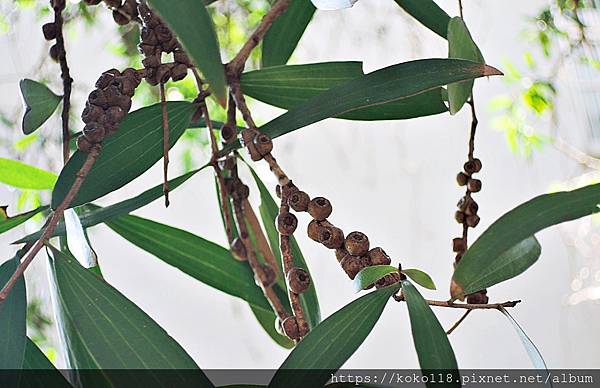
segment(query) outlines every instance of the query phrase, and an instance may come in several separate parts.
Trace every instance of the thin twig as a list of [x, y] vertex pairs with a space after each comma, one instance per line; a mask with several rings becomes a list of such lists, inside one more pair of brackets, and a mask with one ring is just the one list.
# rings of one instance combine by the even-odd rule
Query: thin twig
[[69, 122], [70, 100], [73, 79], [71, 78], [66, 56], [66, 51], [64, 43], [63, 30], [63, 26], [64, 22], [61, 7], [54, 7], [54, 15], [55, 19], [54, 23], [56, 31], [56, 46], [58, 50], [58, 56], [61, 72], [61, 76], [63, 83], [63, 95], [62, 100], [63, 104], [61, 116], [62, 124], [62, 139], [63, 161], [65, 164], [69, 158], [70, 152], [69, 144], [70, 140]]
[[163, 190], [165, 202], [165, 207], [168, 207], [170, 203], [169, 198], [168, 172], [169, 158], [169, 142], [170, 134], [168, 116], [165, 91], [164, 84], [161, 82], [159, 85], [162, 113], [163, 139]]
[[45, 243], [51, 236], [59, 221], [62, 217], [64, 212], [75, 198], [81, 186], [97, 159], [100, 149], [99, 143], [91, 149], [83, 165], [76, 175], [76, 178], [72, 186], [66, 195], [63, 201], [52, 214], [49, 219], [43, 233], [33, 246], [23, 261], [19, 265], [11, 277], [0, 292], [0, 302], [3, 302], [7, 297], [15, 284], [33, 260], [38, 252], [43, 247]]
[[459, 308], [472, 310], [483, 309], [499, 309], [500, 307], [509, 308], [515, 307], [521, 300], [502, 302], [504, 303], [482, 304], [461, 303], [457, 303], [445, 301], [426, 300], [427, 304], [432, 306], [450, 308]]
[[473, 310], [472, 309], [468, 309], [461, 317], [452, 327], [447, 330], [446, 334], [449, 335], [462, 323]]

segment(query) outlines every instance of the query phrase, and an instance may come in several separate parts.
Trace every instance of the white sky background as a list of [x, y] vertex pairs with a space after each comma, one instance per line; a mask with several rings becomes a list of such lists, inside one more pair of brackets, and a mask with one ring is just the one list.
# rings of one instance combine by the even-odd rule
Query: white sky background
[[[333, 221], [347, 232], [357, 229], [367, 233], [374, 246], [381, 246], [406, 268], [420, 268], [433, 276], [439, 291], [421, 290], [428, 298], [447, 299], [452, 266], [451, 240], [461, 232], [452, 215], [463, 190], [455, 185], [455, 176], [465, 160], [470, 116], [466, 109], [454, 117], [444, 115], [407, 121], [377, 122], [323, 121], [275, 140], [275, 155], [295, 182], [312, 196], [323, 195], [333, 201]], [[288, 355], [265, 335], [245, 303], [202, 284], [130, 244], [104, 226], [92, 228], [91, 237], [106, 279], [162, 325], [203, 368], [276, 368]], [[488, 293], [492, 301], [524, 299], [511, 313], [541, 350], [549, 367], [600, 367], [598, 321], [600, 314], [598, 301], [567, 306], [572, 273], [579, 270], [579, 263], [570, 261], [558, 227], [538, 234], [543, 249], [540, 261], [520, 277], [492, 288]], [[410, 59], [447, 56], [446, 42], [404, 15], [393, 1], [361, 0], [352, 9], [338, 12], [317, 12], [293, 58], [293, 63], [346, 60], [363, 60], [366, 72]], [[485, 108], [488, 101], [508, 88], [498, 77], [476, 81], [475, 95], [480, 121], [475, 154], [483, 160], [483, 190], [475, 196], [480, 206], [481, 225], [471, 233], [471, 240], [505, 212], [536, 195], [547, 192], [552, 184], [573, 176], [577, 166], [548, 145], [529, 161], [508, 151], [503, 134], [491, 128], [492, 114]], [[522, 64], [521, 55], [530, 45], [519, 36], [528, 16], [533, 16], [545, 0], [471, 1], [465, 1], [465, 19], [489, 64], [501, 67], [503, 58]], [[510, 323], [497, 311], [475, 311], [450, 338], [461, 368], [528, 368], [531, 364]], [[173, 193], [169, 210], [159, 200], [135, 214], [185, 229], [216, 242], [225, 243], [211, 174], [207, 169]], [[344, 367], [351, 368], [413, 368], [418, 366], [405, 305], [390, 302], [374, 331]], [[33, 18], [23, 21], [10, 35], [0, 36], [0, 50], [6, 54], [0, 64], [0, 106], [5, 109], [19, 104], [18, 79], [25, 77], [35, 78], [33, 63], [47, 47]], [[106, 43], [116, 37], [108, 12], [104, 14], [105, 22], [68, 45], [69, 60], [80, 98], [88, 93], [94, 80], [103, 71], [119, 64], [106, 49]], [[357, 297], [331, 251], [324, 249], [298, 232], [298, 239], [314, 277], [324, 318]], [[162, 181], [160, 166], [156, 166], [133, 183], [99, 201], [106, 205], [134, 195]], [[41, 255], [28, 275], [30, 291], [45, 296], [45, 258]], [[22, 235], [23, 229], [0, 236], [0, 258], [10, 258], [15, 250], [7, 244]], [[463, 311], [435, 309], [443, 327], [449, 327]], [[255, 104], [252, 109], [265, 121], [279, 113], [277, 109]], [[14, 204], [17, 196], [5, 187], [0, 187], [0, 203]], [[275, 183], [263, 163], [256, 168], [271, 188]], [[454, 1], [438, 1], [453, 16], [458, 11]], [[59, 129], [56, 120], [42, 130]], [[569, 118], [568, 100], [561, 114]], [[299, 216], [302, 230], [309, 218]]]

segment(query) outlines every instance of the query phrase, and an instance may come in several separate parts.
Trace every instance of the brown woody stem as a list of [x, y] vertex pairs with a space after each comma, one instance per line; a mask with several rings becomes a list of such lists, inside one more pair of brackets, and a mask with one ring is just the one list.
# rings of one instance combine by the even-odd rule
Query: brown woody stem
[[27, 255], [17, 268], [11, 277], [0, 292], [0, 302], [3, 302], [7, 297], [17, 281], [23, 274], [45, 243], [51, 236], [59, 221], [62, 217], [64, 212], [75, 198], [81, 186], [97, 159], [100, 149], [100, 145], [96, 144], [90, 151], [85, 162], [76, 175], [76, 178], [71, 188], [65, 197], [63, 201], [52, 214], [49, 219], [43, 233], [33, 246]]
[[468, 309], [461, 317], [452, 327], [447, 330], [446, 334], [449, 335], [462, 323], [473, 310], [472, 309]]
[[168, 171], [169, 159], [169, 144], [170, 132], [169, 127], [168, 114], [166, 102], [166, 96], [164, 84], [161, 82], [159, 86], [161, 102], [162, 115], [163, 137], [163, 190], [165, 202], [165, 207], [168, 207], [170, 203], [169, 198]]
[[56, 30], [56, 46], [58, 49], [58, 58], [61, 71], [61, 76], [63, 83], [63, 95], [62, 99], [63, 105], [61, 114], [62, 126], [62, 144], [63, 162], [66, 163], [69, 158], [70, 152], [69, 143], [70, 139], [69, 122], [70, 100], [73, 79], [70, 76], [70, 72], [67, 61], [63, 33], [63, 28], [64, 20], [62, 14], [62, 8], [58, 7], [54, 7], [54, 23]]

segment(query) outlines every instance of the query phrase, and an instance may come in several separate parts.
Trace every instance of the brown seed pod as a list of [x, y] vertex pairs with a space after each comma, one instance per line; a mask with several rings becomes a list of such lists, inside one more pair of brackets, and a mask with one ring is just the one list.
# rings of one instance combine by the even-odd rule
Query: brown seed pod
[[95, 84], [96, 88], [100, 89], [104, 89], [110, 85], [116, 77], [112, 74], [107, 72], [104, 72], [98, 79]]
[[325, 226], [321, 233], [320, 239], [322, 244], [326, 247], [330, 249], [336, 249], [342, 247], [344, 244], [344, 234], [341, 229], [332, 225], [330, 226]]
[[477, 203], [475, 201], [471, 199], [466, 207], [464, 211], [464, 214], [467, 216], [476, 215], [478, 211], [479, 207]]
[[173, 38], [172, 34], [170, 30], [166, 25], [162, 24], [155, 27], [154, 31], [159, 42], [164, 43], [168, 42]]
[[456, 180], [459, 186], [463, 186], [466, 185], [469, 179], [468, 175], [467, 175], [463, 172], [457, 173]]
[[145, 26], [141, 29], [140, 35], [140, 39], [142, 43], [150, 45], [155, 46], [159, 44], [159, 42], [155, 33], [153, 30]]
[[156, 70], [156, 79], [157, 79], [159, 83], [166, 83], [171, 77], [171, 72], [172, 68], [171, 64], [161, 64]]
[[137, 8], [137, 1], [135, 0], [125, 0], [121, 7], [119, 8], [124, 14], [129, 15], [129, 17], [133, 18], [137, 17], [138, 13]]
[[142, 78], [141, 73], [138, 71], [132, 68], [127, 68], [122, 72], [122, 76], [126, 78], [137, 86], [141, 82]]
[[248, 186], [244, 184], [240, 182], [242, 181], [240, 181], [234, 182], [235, 185], [232, 193], [231, 194], [234, 200], [238, 201], [242, 201], [248, 198], [250, 193], [250, 191], [249, 186]]
[[173, 52], [175, 49], [179, 48], [177, 39], [173, 36], [169, 41], [163, 42], [161, 43], [161, 47], [164, 52], [169, 53]]
[[87, 124], [87, 123], [95, 121], [98, 121], [103, 114], [104, 114], [104, 110], [101, 107], [87, 103], [85, 108], [82, 113], [81, 117], [83, 122]]
[[83, 132], [84, 135], [90, 143], [101, 143], [105, 136], [105, 128], [99, 124], [95, 122], [90, 122], [84, 127]]
[[93, 6], [97, 5], [103, 1], [101, 0], [84, 0], [84, 2], [88, 5]]
[[47, 23], [42, 26], [42, 31], [45, 39], [49, 41], [52, 40], [56, 39], [57, 33], [56, 24], [53, 22], [49, 23]]
[[391, 259], [383, 249], [379, 247], [375, 247], [368, 252], [368, 257], [370, 258], [372, 265], [388, 265], [391, 263]]
[[344, 248], [340, 248], [335, 250], [335, 255], [338, 262], [341, 262], [346, 255], [349, 254], [345, 250]]
[[263, 157], [271, 152], [273, 148], [273, 143], [271, 139], [268, 135], [264, 134], [258, 134], [254, 139], [253, 141], [255, 148], [259, 154]]
[[457, 222], [463, 224], [466, 218], [466, 217], [465, 213], [459, 210], [455, 212], [455, 219]]
[[107, 100], [105, 95], [103, 91], [99, 89], [95, 89], [90, 93], [88, 97], [88, 101], [90, 104], [95, 105], [104, 109], [108, 107]]
[[293, 340], [297, 340], [301, 338], [300, 331], [296, 318], [294, 316], [290, 316], [285, 319], [281, 324], [283, 331], [287, 337]]
[[298, 220], [294, 214], [287, 212], [278, 215], [276, 221], [278, 230], [281, 235], [288, 236], [293, 234], [297, 227]]
[[487, 294], [487, 290], [483, 290], [474, 294], [468, 295], [467, 298], [467, 303], [474, 304], [487, 304], [489, 300], [489, 299], [486, 294]]
[[347, 254], [340, 263], [343, 269], [350, 278], [350, 279], [354, 279], [359, 272], [365, 267], [365, 263], [361, 257]]
[[234, 258], [239, 261], [246, 261], [247, 259], [247, 252], [245, 246], [240, 238], [236, 238], [232, 241], [231, 246], [231, 251], [233, 255]]
[[236, 165], [236, 161], [235, 157], [227, 157], [224, 159], [219, 160], [219, 167], [223, 170], [228, 170], [230, 171], [234, 169]]
[[467, 189], [472, 192], [478, 192], [481, 190], [482, 184], [481, 180], [477, 179], [469, 179], [467, 185]]
[[464, 239], [459, 237], [453, 239], [453, 252], [464, 252], [466, 249], [466, 243]]
[[183, 79], [187, 76], [187, 72], [188, 68], [185, 64], [179, 64], [174, 66], [171, 73], [172, 73], [172, 77], [173, 81], [179, 81]]
[[315, 220], [320, 221], [324, 220], [331, 215], [332, 211], [332, 206], [329, 200], [323, 197], [316, 197], [311, 200], [308, 205], [308, 212]]
[[229, 124], [224, 124], [221, 128], [221, 137], [224, 143], [227, 144], [231, 143], [236, 140], [237, 135], [237, 131], [235, 127]]
[[261, 282], [263, 287], [267, 288], [271, 287], [275, 283], [277, 276], [273, 268], [267, 264], [261, 264], [261, 268], [263, 276], [263, 278]]
[[117, 124], [121, 122], [123, 120], [127, 113], [121, 107], [117, 106], [112, 106], [107, 109], [105, 114], [107, 118], [110, 122], [117, 123]]
[[305, 292], [309, 287], [311, 283], [310, 275], [303, 269], [298, 267], [294, 267], [287, 272], [286, 280], [288, 287], [293, 293], [300, 294]]
[[130, 22], [130, 18], [123, 13], [117, 9], [116, 9], [112, 11], [112, 16], [114, 21], [119, 25], [126, 25]]
[[358, 256], [362, 256], [366, 254], [369, 250], [369, 241], [367, 236], [363, 233], [356, 231], [349, 233], [346, 238], [344, 244], [345, 248], [350, 255]]
[[465, 172], [470, 175], [472, 174], [480, 171], [482, 166], [481, 161], [478, 159], [473, 159], [466, 162], [463, 167]]
[[474, 228], [477, 226], [480, 220], [480, 217], [476, 215], [471, 215], [466, 218], [466, 223], [469, 227]]
[[[102, 91], [106, 100], [109, 106], [117, 105], [119, 98], [123, 95], [118, 86], [114, 84], [114, 82]], [[118, 84], [122, 83], [120, 77], [115, 77], [114, 81]]]
[[308, 225], [307, 229], [307, 233], [309, 237], [314, 241], [321, 243], [324, 231], [326, 231], [326, 226], [333, 226], [326, 221], [322, 221], [312, 220]]
[[80, 135], [77, 139], [77, 148], [81, 151], [87, 153], [89, 153], [93, 145], [84, 135]]
[[59, 61], [60, 52], [59, 48], [56, 44], [52, 46], [51, 45], [49, 52], [50, 57], [55, 61]]
[[183, 64], [187, 66], [191, 66], [191, 62], [189, 56], [183, 51], [179, 50], [174, 52], [174, 61]]
[[309, 195], [303, 191], [298, 191], [291, 194], [288, 198], [288, 205], [294, 210], [298, 212], [302, 212], [307, 210], [310, 199]]
[[138, 51], [139, 49], [140, 53], [147, 57], [160, 53], [160, 49], [157, 46], [144, 43], [140, 43], [138, 46]]
[[474, 172], [478, 172], [481, 171], [482, 167], [482, 163], [480, 159], [476, 158], [475, 157], [472, 161], [474, 169]]
[[401, 279], [400, 273], [396, 272], [394, 272], [386, 275], [375, 283], [377, 289], [382, 288], [390, 285], [395, 283], [399, 283]]

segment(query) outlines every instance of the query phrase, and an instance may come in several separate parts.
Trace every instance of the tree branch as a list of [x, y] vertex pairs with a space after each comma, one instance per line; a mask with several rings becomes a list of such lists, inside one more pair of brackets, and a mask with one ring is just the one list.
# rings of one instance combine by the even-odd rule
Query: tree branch
[[168, 114], [166, 102], [166, 97], [164, 84], [161, 82], [159, 86], [161, 102], [162, 115], [163, 137], [163, 190], [165, 202], [165, 207], [168, 207], [170, 203], [169, 200], [168, 171], [169, 159], [169, 146], [170, 132], [169, 127]]

